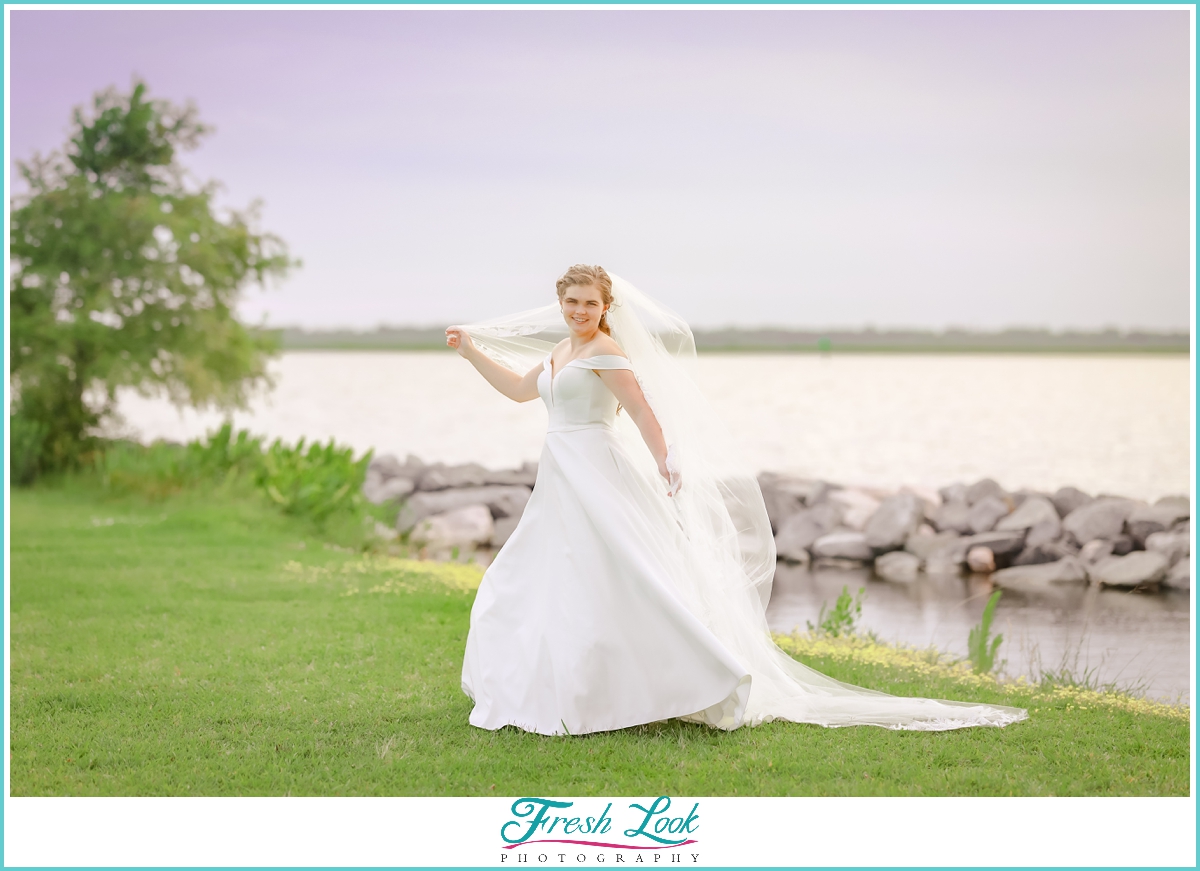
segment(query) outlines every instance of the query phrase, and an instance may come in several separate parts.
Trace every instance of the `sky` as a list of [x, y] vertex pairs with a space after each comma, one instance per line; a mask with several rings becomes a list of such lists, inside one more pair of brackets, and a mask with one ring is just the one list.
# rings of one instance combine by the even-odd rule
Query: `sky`
[[139, 75], [153, 97], [194, 104], [215, 132], [180, 158], [197, 179], [222, 181], [221, 205], [239, 209], [261, 199], [260, 228], [281, 236], [304, 265], [281, 282], [248, 291], [240, 312], [251, 321], [318, 328], [466, 322], [553, 302], [555, 278], [575, 262], [598, 263], [675, 309], [697, 327], [1076, 328], [1187, 330], [1190, 323], [1190, 30], [1188, 10], [650, 10], [178, 9], [149, 10], [14, 10], [10, 20], [9, 164], [65, 145], [73, 109], [107, 86], [128, 90]]

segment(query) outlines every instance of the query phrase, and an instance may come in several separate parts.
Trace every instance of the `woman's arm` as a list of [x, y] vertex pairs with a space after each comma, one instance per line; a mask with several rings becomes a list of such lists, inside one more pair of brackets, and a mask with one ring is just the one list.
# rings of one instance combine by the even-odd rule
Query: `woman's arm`
[[668, 448], [659, 423], [632, 371], [623, 369], [595, 370], [626, 411], [637, 426], [655, 461], [660, 474], [670, 483], [671, 478], [666, 461]]
[[457, 327], [446, 328], [447, 343], [472, 364], [494, 388], [504, 395], [518, 402], [524, 402], [538, 398], [537, 379], [544, 366], [540, 363], [523, 376], [494, 361], [482, 353], [473, 343], [469, 334]]

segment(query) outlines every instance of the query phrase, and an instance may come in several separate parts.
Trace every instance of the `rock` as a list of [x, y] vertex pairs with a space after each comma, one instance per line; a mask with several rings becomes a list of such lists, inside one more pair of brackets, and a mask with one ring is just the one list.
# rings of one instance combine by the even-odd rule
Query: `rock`
[[1170, 569], [1162, 582], [1164, 586], [1173, 588], [1190, 590], [1190, 557], [1184, 557], [1177, 562]]
[[858, 531], [839, 531], [826, 534], [815, 540], [812, 546], [812, 556], [819, 558], [826, 558], [868, 561], [873, 558], [873, 551], [867, 543], [865, 534]]
[[986, 532], [995, 528], [997, 522], [1009, 514], [1011, 506], [1006, 500], [996, 496], [988, 495], [971, 505], [968, 515], [968, 522], [971, 532], [976, 533]]
[[965, 539], [968, 550], [972, 547], [979, 546], [988, 547], [997, 558], [1012, 556], [1020, 552], [1024, 546], [1025, 540], [1025, 530], [1006, 530], [1000, 531], [985, 532], [970, 536]]
[[1018, 591], [1034, 591], [1056, 585], [1064, 584], [1083, 583], [1087, 581], [1088, 575], [1082, 563], [1076, 557], [1066, 557], [1055, 562], [1032, 565], [1014, 566], [994, 572], [990, 579], [995, 586]]
[[1188, 518], [1191, 509], [1172, 503], [1167, 504], [1143, 505], [1136, 506], [1125, 522], [1125, 530], [1139, 546], [1143, 547], [1147, 537], [1152, 534], [1170, 529], [1176, 522]]
[[997, 482], [990, 478], [984, 478], [969, 486], [966, 490], [966, 502], [972, 507], [985, 499], [992, 497], [1002, 501], [1006, 501], [1008, 494]]
[[921, 561], [917, 556], [903, 551], [895, 550], [882, 554], [876, 558], [874, 565], [875, 572], [883, 579], [896, 582], [913, 582], [917, 577]]
[[397, 518], [396, 527], [401, 533], [409, 531], [423, 518], [475, 503], [487, 504], [494, 517], [520, 516], [531, 493], [529, 488], [516, 485], [492, 485], [485, 486], [426, 492], [417, 492], [410, 496], [401, 509]]
[[819, 480], [799, 478], [770, 473], [763, 473], [757, 476], [773, 531], [779, 532], [787, 520], [807, 506], [815, 506], [831, 489], [828, 484]]
[[418, 478], [425, 465], [420, 459], [410, 453], [402, 464], [393, 454], [384, 454], [373, 457], [368, 467], [368, 473], [373, 471], [385, 479], [395, 477], [406, 477], [414, 480]]
[[1112, 498], [1094, 500], [1073, 510], [1063, 518], [1063, 528], [1079, 545], [1098, 538], [1113, 540], [1121, 534], [1125, 521], [1137, 506], [1132, 500]]
[[1190, 498], [1186, 495], [1170, 495], [1161, 498], [1154, 503], [1154, 507], [1170, 507], [1174, 508], [1182, 514], [1182, 516], [1190, 518]]
[[951, 531], [957, 533], [968, 534], [972, 531], [970, 526], [969, 515], [970, 509], [965, 500], [946, 501], [935, 511], [930, 519], [934, 527], [941, 532]]
[[437, 491], [452, 488], [475, 487], [485, 485], [490, 471], [479, 464], [471, 463], [455, 466], [447, 466], [441, 463], [437, 463], [423, 470], [417, 481], [417, 489], [423, 491]]
[[916, 556], [922, 561], [927, 560], [930, 555], [946, 547], [959, 540], [960, 536], [956, 532], [950, 531], [928, 534], [922, 534], [920, 530], [907, 537], [904, 550]]
[[1083, 545], [1079, 553], [1079, 557], [1085, 565], [1089, 565], [1109, 556], [1112, 555], [1113, 549], [1112, 542], [1104, 539], [1094, 539]]
[[827, 499], [841, 509], [842, 515], [841, 523], [852, 530], [863, 530], [868, 520], [880, 506], [880, 502], [876, 499], [863, 491], [851, 488], [845, 488], [829, 492]]
[[1161, 553], [1149, 551], [1136, 551], [1123, 556], [1110, 556], [1101, 559], [1087, 569], [1092, 581], [1103, 586], [1133, 587], [1155, 585], [1164, 579], [1169, 568], [1167, 558]]
[[808, 561], [808, 550], [818, 538], [838, 528], [841, 514], [837, 507], [828, 503], [822, 503], [810, 508], [802, 510], [786, 519], [775, 538], [777, 555], [786, 561], [795, 563]]
[[363, 496], [372, 504], [381, 505], [389, 502], [402, 500], [415, 490], [415, 484], [412, 478], [397, 476], [385, 478], [369, 468], [362, 489]]
[[488, 471], [484, 477], [484, 484], [494, 485], [505, 484], [533, 487], [536, 481], [537, 473], [537, 462], [527, 462], [517, 469]]
[[903, 547], [907, 538], [918, 528], [924, 516], [924, 508], [921, 501], [915, 494], [904, 492], [885, 498], [877, 510], [869, 517], [863, 529], [868, 546], [877, 552], [896, 550]]
[[1161, 553], [1167, 558], [1169, 565], [1175, 565], [1180, 559], [1190, 557], [1190, 533], [1181, 533], [1172, 531], [1154, 532], [1146, 538], [1145, 550]]
[[1055, 562], [1065, 557], [1077, 555], [1077, 549], [1072, 546], [1064, 539], [1030, 543], [1027, 537], [1026, 545], [1012, 561], [1012, 565], [1031, 565]]
[[952, 502], [967, 502], [967, 486], [961, 482], [957, 482], [938, 489], [938, 493], [943, 503]]
[[509, 539], [516, 528], [520, 520], [520, 516], [508, 516], [494, 519], [494, 530], [490, 542], [494, 547], [499, 548], [503, 546]]
[[1112, 539], [1113, 551], [1113, 555], [1125, 555], [1136, 549], [1138, 549], [1134, 540], [1131, 536], [1123, 533]]
[[1172, 527], [1172, 532], [1181, 532], [1185, 534], [1190, 534], [1190, 519], [1186, 520], [1182, 520], [1175, 523]]
[[1060, 539], [1062, 535], [1062, 527], [1060, 519], [1055, 511], [1054, 516], [1040, 520], [1028, 529], [1025, 540], [1025, 546], [1036, 546]]
[[924, 562], [925, 571], [930, 574], [954, 574], [960, 571], [965, 563], [968, 550], [968, 538], [955, 536], [954, 538], [929, 553]]
[[431, 551], [440, 552], [455, 548], [464, 549], [477, 547], [490, 541], [495, 533], [492, 515], [487, 505], [477, 503], [460, 507], [447, 512], [431, 515], [417, 523], [410, 534], [410, 541], [417, 546], [428, 547]]
[[983, 573], [990, 573], [996, 569], [995, 555], [988, 547], [976, 545], [970, 548], [967, 553], [966, 559], [968, 568], [972, 571]]
[[[1040, 523], [1052, 524], [1054, 529], [1060, 529], [1061, 523], [1058, 513], [1050, 499], [1038, 494], [1031, 494], [1026, 496], [1012, 513], [1000, 519], [994, 528], [1000, 530], [1030, 529]], [[1058, 538], [1057, 532], [1049, 538]]]
[[1060, 517], [1065, 517], [1077, 509], [1093, 501], [1093, 497], [1074, 487], [1061, 487], [1050, 497]]

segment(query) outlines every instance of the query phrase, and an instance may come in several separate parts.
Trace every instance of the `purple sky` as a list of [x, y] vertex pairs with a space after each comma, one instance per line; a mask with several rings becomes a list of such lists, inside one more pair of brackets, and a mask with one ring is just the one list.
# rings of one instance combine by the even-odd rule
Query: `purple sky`
[[553, 301], [553, 279], [572, 262], [599, 262], [675, 308], [695, 325], [1142, 327], [1186, 330], [1189, 319], [1189, 12], [1172, 10], [990, 11], [245, 10], [20, 10], [11, 12], [11, 158], [19, 160], [63, 145], [72, 109], [109, 84], [127, 89], [135, 72], [146, 79], [152, 96], [195, 103], [216, 132], [182, 159], [200, 178], [222, 180], [229, 206], [263, 198], [263, 227], [285, 238], [305, 266], [280, 286], [249, 295], [244, 314], [280, 325], [369, 327], [381, 322], [438, 324], [479, 318]]

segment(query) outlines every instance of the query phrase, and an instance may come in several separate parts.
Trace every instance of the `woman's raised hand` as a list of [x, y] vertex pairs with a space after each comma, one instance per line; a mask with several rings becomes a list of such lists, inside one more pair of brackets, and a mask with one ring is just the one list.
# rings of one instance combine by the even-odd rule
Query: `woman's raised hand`
[[446, 336], [446, 341], [448, 346], [457, 350], [460, 356], [466, 357], [471, 350], [474, 350], [474, 345], [469, 333], [458, 327], [449, 327], [445, 330]]

